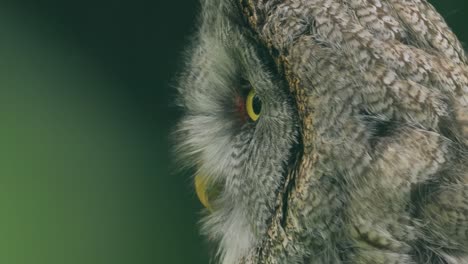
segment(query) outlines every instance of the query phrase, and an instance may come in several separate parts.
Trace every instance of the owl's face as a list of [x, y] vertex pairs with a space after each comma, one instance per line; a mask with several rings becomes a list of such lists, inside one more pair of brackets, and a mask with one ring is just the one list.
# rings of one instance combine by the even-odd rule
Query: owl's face
[[[425, 1], [335, 1], [325, 0], [303, 1], [261, 1], [203, 0], [200, 23], [179, 88], [179, 101], [185, 112], [176, 133], [182, 160], [195, 169], [194, 182], [201, 201], [207, 207], [204, 228], [205, 233], [219, 244], [219, 256], [224, 264], [251, 263], [467, 263], [468, 234], [467, 229], [468, 143], [468, 66], [462, 46], [432, 6]], [[259, 45], [250, 34], [256, 34]]]
[[276, 74], [275, 69], [268, 66], [268, 55], [257, 48], [254, 41], [241, 30], [241, 20], [224, 14], [241, 13], [233, 10], [234, 5], [212, 1], [202, 6], [203, 12], [200, 29], [196, 37], [195, 45], [189, 50], [190, 57], [179, 87], [180, 103], [184, 110], [184, 115], [178, 127], [179, 150], [182, 155], [182, 159], [195, 169], [194, 179], [197, 193], [207, 210], [204, 225], [204, 232], [212, 239], [220, 242], [219, 255], [226, 263], [231, 263], [253, 246], [265, 230], [274, 210], [277, 191], [282, 184], [290, 158], [291, 150], [296, 144], [297, 135], [296, 118], [293, 105], [285, 84]]

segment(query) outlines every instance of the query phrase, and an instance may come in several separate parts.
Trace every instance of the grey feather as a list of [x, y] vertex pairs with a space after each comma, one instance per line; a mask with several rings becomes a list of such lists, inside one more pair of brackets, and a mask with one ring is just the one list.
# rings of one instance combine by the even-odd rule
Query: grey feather
[[[203, 232], [219, 245], [218, 258], [220, 263], [396, 263], [405, 264], [428, 263], [468, 263], [468, 74], [467, 59], [460, 43], [434, 8], [424, 0], [307, 0], [265, 1], [203, 0], [198, 30], [179, 84], [179, 102], [185, 113], [175, 133], [178, 141], [177, 151], [183, 161], [208, 179], [210, 186], [219, 186], [219, 192], [211, 202], [214, 209], [203, 218]], [[245, 83], [254, 88], [262, 102], [261, 116], [256, 122], [239, 116], [235, 101], [246, 93]]]

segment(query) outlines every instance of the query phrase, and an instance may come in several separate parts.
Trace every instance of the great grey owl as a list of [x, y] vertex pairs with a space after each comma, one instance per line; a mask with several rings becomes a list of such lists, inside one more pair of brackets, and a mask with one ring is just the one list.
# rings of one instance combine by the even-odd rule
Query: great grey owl
[[390, 263], [410, 264], [435, 263], [459, 264], [468, 262], [468, 69], [463, 48], [437, 11], [425, 0], [202, 0], [199, 27], [187, 52], [188, 59], [179, 84], [179, 103], [185, 112], [175, 135], [181, 160], [196, 171], [194, 178], [197, 195], [207, 208], [203, 221], [203, 233], [218, 244], [217, 257], [220, 263], [295, 263], [299, 264]]

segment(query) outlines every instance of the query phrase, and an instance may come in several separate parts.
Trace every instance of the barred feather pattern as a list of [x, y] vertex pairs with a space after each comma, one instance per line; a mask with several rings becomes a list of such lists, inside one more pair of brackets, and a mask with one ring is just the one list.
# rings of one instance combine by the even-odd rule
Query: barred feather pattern
[[[200, 28], [195, 47], [205, 47], [205, 55], [191, 57], [187, 72], [193, 72], [194, 66], [205, 60], [217, 61], [213, 57], [205, 58], [210, 48], [202, 43], [218, 43], [223, 51], [234, 49], [240, 53], [228, 58], [235, 65], [240, 58], [246, 66], [240, 71], [250, 72], [252, 66], [258, 67], [266, 93], [262, 99], [281, 121], [265, 118], [263, 124], [252, 124], [241, 137], [250, 139], [234, 148], [241, 153], [254, 153], [255, 159], [217, 160], [221, 167], [212, 166], [208, 170], [229, 177], [216, 179], [224, 183], [224, 198], [220, 198], [221, 217], [207, 216], [207, 234], [220, 234], [214, 238], [220, 242], [220, 263], [295, 263], [299, 264], [354, 263], [401, 264], [438, 263], [457, 264], [468, 263], [468, 65], [463, 47], [436, 10], [424, 0], [203, 0]], [[206, 165], [199, 157], [202, 148], [209, 148], [214, 142], [187, 143], [197, 141], [193, 136], [184, 136], [181, 152], [191, 151], [194, 163]], [[184, 99], [186, 110], [188, 101], [197, 106], [207, 94], [214, 92], [207, 86], [203, 89], [186, 82], [180, 88], [181, 97], [198, 90], [196, 102], [193, 95]], [[232, 222], [243, 223], [226, 232], [212, 227]], [[186, 117], [179, 127], [185, 135], [197, 130], [187, 126], [191, 119]], [[241, 168], [240, 174], [231, 174], [233, 161]], [[265, 60], [274, 61], [277, 69], [269, 69]], [[269, 50], [268, 58], [262, 57], [256, 50]], [[229, 212], [238, 212], [235, 217], [221, 209], [229, 203]], [[232, 242], [231, 238], [243, 241], [245, 247]], [[205, 128], [223, 130], [218, 126], [210, 127], [208, 123]], [[226, 75], [237, 76], [239, 72], [233, 71]], [[233, 233], [249, 238], [243, 239]]]

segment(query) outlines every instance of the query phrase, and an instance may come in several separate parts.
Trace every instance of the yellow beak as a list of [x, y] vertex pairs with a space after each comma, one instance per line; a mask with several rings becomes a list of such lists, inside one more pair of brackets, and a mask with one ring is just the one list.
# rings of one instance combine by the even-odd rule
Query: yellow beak
[[207, 208], [210, 211], [212, 211], [212, 209], [210, 205], [209, 200], [207, 189], [207, 182], [206, 177], [200, 175], [196, 175], [195, 178], [195, 187], [196, 193], [199, 199], [203, 206]]

